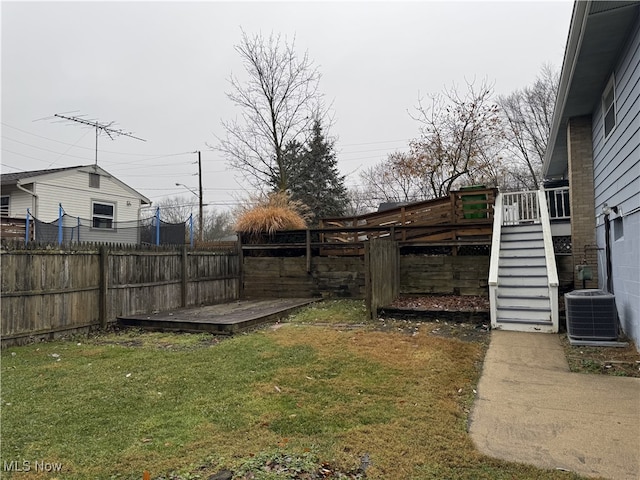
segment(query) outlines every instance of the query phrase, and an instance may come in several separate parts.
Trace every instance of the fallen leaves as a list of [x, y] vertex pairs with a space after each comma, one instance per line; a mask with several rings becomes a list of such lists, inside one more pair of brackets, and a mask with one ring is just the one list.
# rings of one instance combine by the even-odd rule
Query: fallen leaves
[[478, 296], [442, 295], [440, 296], [400, 297], [393, 302], [391, 306], [397, 308], [402, 308], [437, 311], [459, 311], [468, 312], [489, 310], [490, 307], [488, 298]]

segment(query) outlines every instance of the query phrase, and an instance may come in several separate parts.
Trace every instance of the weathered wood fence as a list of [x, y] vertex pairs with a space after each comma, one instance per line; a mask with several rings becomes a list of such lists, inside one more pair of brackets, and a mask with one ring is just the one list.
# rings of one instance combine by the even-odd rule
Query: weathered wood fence
[[94, 327], [106, 327], [120, 316], [236, 300], [240, 295], [240, 258], [237, 252], [192, 251], [185, 248], [147, 251], [141, 250], [111, 250], [104, 246], [97, 249], [84, 251], [72, 250], [22, 250], [2, 252], [1, 283], [2, 288], [1, 325], [2, 345], [18, 343], [30, 337], [49, 336], [58, 333], [84, 330]]
[[95, 248], [86, 250], [34, 249], [3, 250], [0, 255], [2, 276], [1, 331], [3, 346], [27, 341], [32, 337], [50, 337], [58, 333], [87, 330], [93, 327], [105, 327], [115, 322], [117, 317], [251, 298], [331, 297], [365, 299], [369, 315], [374, 316], [380, 307], [388, 306], [399, 295], [446, 294], [487, 295], [488, 254], [475, 255], [472, 248], [459, 255], [434, 253], [434, 247], [411, 247], [388, 238], [374, 238], [354, 249], [364, 254], [329, 256], [321, 254], [322, 249], [308, 243], [295, 251], [288, 249], [287, 256], [253, 256], [259, 245], [221, 251], [188, 249], [184, 247], [156, 249]]
[[368, 317], [373, 319], [377, 317], [378, 308], [392, 303], [398, 297], [400, 289], [400, 264], [399, 247], [397, 242], [392, 240], [378, 239], [373, 239], [366, 243], [365, 252], [366, 292], [366, 304]]

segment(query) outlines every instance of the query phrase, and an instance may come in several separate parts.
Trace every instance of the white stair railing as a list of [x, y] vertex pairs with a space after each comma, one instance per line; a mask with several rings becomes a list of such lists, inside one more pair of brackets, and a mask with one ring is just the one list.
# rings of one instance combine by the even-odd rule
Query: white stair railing
[[501, 233], [501, 229], [503, 222], [503, 194], [497, 193], [494, 206], [494, 214], [490, 263], [488, 284], [489, 288], [490, 310], [490, 319], [492, 328], [497, 328], [497, 303], [498, 281], [498, 274], [500, 253]]
[[569, 191], [569, 187], [559, 187], [546, 189], [545, 190], [547, 204], [549, 208], [550, 218], [554, 220], [570, 220], [570, 210]]
[[503, 225], [515, 225], [523, 223], [539, 223], [540, 219], [540, 208], [537, 191], [523, 191], [519, 192], [509, 192], [503, 194], [502, 210], [503, 214]]
[[557, 333], [559, 326], [558, 295], [558, 289], [559, 283], [552, 236], [551, 229], [549, 212], [546, 201], [546, 196], [545, 191], [541, 189], [537, 192], [539, 199], [541, 221], [547, 270], [548, 288], [551, 312], [551, 318], [553, 331]]

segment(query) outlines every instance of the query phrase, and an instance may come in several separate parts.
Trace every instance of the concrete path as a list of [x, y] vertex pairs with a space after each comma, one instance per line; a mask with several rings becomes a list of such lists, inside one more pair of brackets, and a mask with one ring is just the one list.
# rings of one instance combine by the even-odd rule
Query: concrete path
[[590, 374], [570, 373], [558, 335], [551, 334], [493, 331], [470, 421], [470, 433], [475, 444], [482, 453], [500, 459], [529, 464], [550, 469], [562, 468], [586, 476], [597, 476], [618, 480], [640, 480], [640, 379]]

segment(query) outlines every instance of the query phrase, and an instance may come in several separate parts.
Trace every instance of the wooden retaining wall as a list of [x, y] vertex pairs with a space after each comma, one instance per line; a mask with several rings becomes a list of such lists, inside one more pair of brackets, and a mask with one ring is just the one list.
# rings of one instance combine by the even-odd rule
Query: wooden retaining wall
[[[309, 274], [307, 270], [307, 261], [305, 257], [245, 257], [243, 265], [243, 298], [340, 297], [367, 299], [367, 292], [375, 290], [376, 300], [372, 299], [372, 309], [390, 302], [398, 295], [449, 294], [488, 296], [488, 284], [489, 256], [483, 255], [472, 256], [422, 255], [415, 254], [399, 255], [393, 260], [393, 251], [382, 254], [387, 256], [371, 262], [377, 265], [372, 273], [366, 262], [366, 256], [338, 257], [312, 256]], [[395, 242], [380, 240], [386, 246], [391, 247]], [[368, 286], [369, 276], [377, 278]], [[397, 294], [394, 285], [394, 278], [397, 282]], [[392, 265], [394, 261], [399, 264], [399, 268]]]
[[243, 262], [243, 297], [248, 298], [327, 297], [358, 298], [365, 299], [365, 277], [364, 260], [362, 256], [344, 257], [334, 257], [314, 256], [311, 260], [308, 271], [307, 257], [252, 257], [246, 256]]
[[104, 247], [94, 251], [21, 250], [2, 253], [1, 279], [2, 293], [1, 314], [2, 346], [24, 342], [31, 337], [50, 337], [57, 333], [85, 330], [94, 327], [105, 327], [116, 320], [116, 316], [167, 310], [176, 308], [225, 302], [238, 299], [240, 294], [240, 260], [236, 252], [223, 252], [189, 251], [185, 248], [165, 251], [119, 250], [112, 251]]
[[471, 295], [488, 296], [488, 278], [490, 257], [485, 255], [460, 256], [401, 255], [400, 260], [400, 294], [407, 295], [440, 294]]

